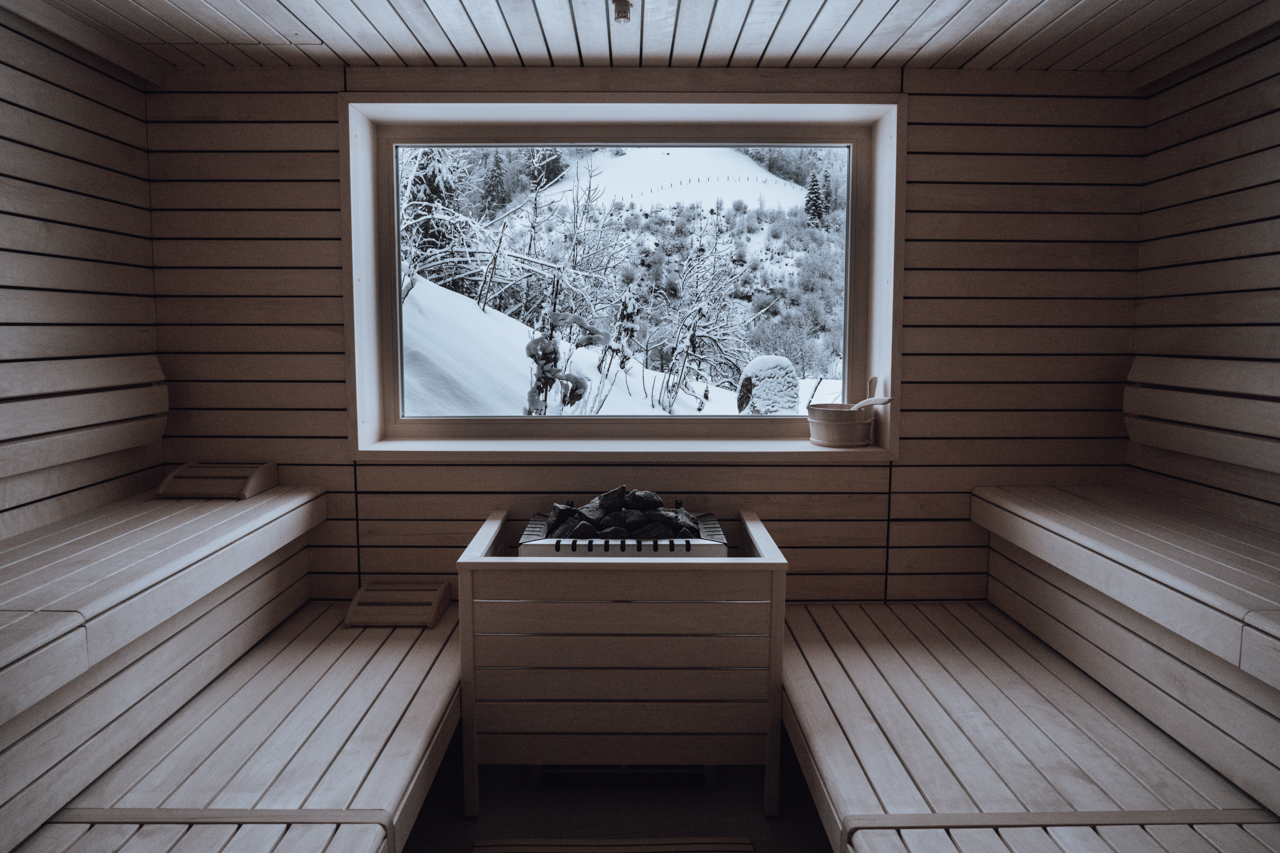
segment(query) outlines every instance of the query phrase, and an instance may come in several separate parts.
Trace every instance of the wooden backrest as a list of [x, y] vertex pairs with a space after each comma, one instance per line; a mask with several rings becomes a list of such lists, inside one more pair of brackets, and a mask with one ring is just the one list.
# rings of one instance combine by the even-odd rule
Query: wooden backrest
[[159, 444], [167, 420], [168, 393], [156, 354], [140, 354], [89, 358], [36, 360], [0, 364], [0, 540], [155, 486], [162, 477]]
[[[1272, 361], [1183, 358], [1139, 355], [1135, 358], [1124, 397], [1125, 421], [1132, 444], [1129, 462], [1142, 470], [1130, 473], [1134, 485], [1171, 494], [1177, 498], [1275, 530], [1280, 530], [1280, 513], [1273, 504], [1280, 503], [1280, 368]], [[1151, 470], [1172, 476], [1152, 479]]]

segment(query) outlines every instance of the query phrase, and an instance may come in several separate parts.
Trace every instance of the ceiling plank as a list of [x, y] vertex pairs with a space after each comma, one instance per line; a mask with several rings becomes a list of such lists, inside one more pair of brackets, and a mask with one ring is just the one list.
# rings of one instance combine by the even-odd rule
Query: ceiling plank
[[328, 58], [329, 52], [343, 64], [355, 66], [368, 66], [376, 64], [346, 30], [315, 0], [287, 0], [289, 11], [320, 39], [321, 43], [315, 46], [298, 45], [319, 64], [334, 64]]
[[315, 61], [306, 53], [297, 46], [291, 45], [277, 45], [265, 46], [268, 50], [279, 58], [288, 67], [311, 68], [316, 66]]
[[892, 48], [915, 23], [943, 0], [925, 0], [915, 3], [899, 0], [871, 33], [850, 59], [845, 67], [874, 67], [888, 50]]
[[603, 67], [611, 65], [611, 58], [608, 4], [590, 0], [571, 0], [581, 58], [583, 66]]
[[631, 20], [624, 22], [617, 21], [612, 14], [607, 14], [611, 52], [611, 64], [615, 67], [635, 67], [640, 65], [640, 47], [645, 0], [633, 0], [630, 16]]
[[[217, 40], [229, 42], [246, 42], [256, 40], [247, 33], [201, 0], [147, 0], [156, 10], [168, 5], [197, 23], [206, 31], [212, 33]], [[197, 42], [207, 43], [213, 40], [209, 38], [196, 38]]]
[[[326, 44], [322, 43], [315, 45], [306, 44], [298, 45], [298, 49], [305, 53], [316, 65], [324, 67], [345, 66], [349, 64]], [[373, 66], [372, 61], [360, 54], [362, 62], [350, 63], [354, 65]], [[271, 46], [275, 48], [280, 46]]]
[[1007, 30], [1033, 10], [1039, 0], [1008, 0], [963, 38], [950, 48], [932, 67], [949, 69], [960, 68], [967, 68], [970, 61]]
[[537, 9], [543, 32], [553, 65], [557, 67], [569, 67], [580, 66], [582, 62], [579, 50], [578, 37], [573, 18], [573, 11], [568, 0], [537, 0]]
[[[818, 19], [826, 10], [842, 5], [836, 0], [791, 0], [782, 14], [758, 63], [759, 67], [784, 67], [789, 64], [802, 41], [812, 28], [817, 25]], [[848, 8], [832, 12], [839, 19], [838, 24], [843, 25]]]
[[493, 61], [469, 16], [458, 0], [429, 0], [426, 4], [464, 64], [470, 67], [493, 65]]
[[237, 46], [224, 43], [212, 43], [206, 46], [209, 50], [217, 55], [230, 65], [234, 67], [246, 67], [257, 68], [261, 65]]
[[[161, 60], [177, 68], [199, 67], [198, 63], [172, 45], [162, 44], [145, 45], [147, 50], [151, 51]], [[152, 82], [159, 82], [160, 78]]]
[[429, 8], [419, 0], [390, 0], [392, 6], [428, 54], [430, 62], [438, 66], [461, 66], [463, 62]]
[[932, 68], [951, 48], [981, 25], [1004, 4], [1007, 0], [969, 0], [957, 14], [934, 34], [932, 38], [918, 50], [914, 57], [907, 61], [904, 67], [911, 68]]
[[178, 50], [189, 56], [199, 65], [206, 68], [223, 68], [230, 67], [230, 63], [211, 51], [206, 46], [195, 43], [186, 43], [173, 46]]
[[1140, 8], [1128, 7], [1129, 14], [1095, 39], [1081, 47], [1050, 68], [1052, 70], [1079, 70], [1099, 56], [1158, 20], [1180, 4], [1181, 0], [1155, 0]]
[[877, 67], [902, 67], [913, 58], [945, 27], [969, 4], [964, 0], [945, 0], [945, 2], [934, 2], [877, 61]]
[[434, 64], [415, 33], [388, 0], [359, 0], [353, 3], [353, 7], [361, 13], [406, 66], [421, 66]]
[[463, 5], [493, 64], [499, 66], [522, 66], [520, 55], [496, 0], [465, 0]]
[[[391, 67], [411, 64], [401, 57], [395, 49], [380, 32], [375, 24], [362, 8], [367, 5], [372, 6], [377, 4], [368, 4], [363, 0], [358, 4], [353, 0], [324, 0], [324, 9], [336, 24], [358, 45], [362, 52], [378, 65]], [[421, 51], [415, 40], [415, 52]]]
[[[146, 30], [143, 26], [94, 0], [51, 0], [51, 5], [63, 12], [80, 20], [94, 27], [135, 44], [163, 43], [165, 40]], [[193, 41], [185, 37], [184, 41]]]
[[1041, 71], [1046, 70], [1121, 22], [1148, 0], [1098, 0], [1098, 2], [1080, 6], [1082, 19], [1066, 34], [1054, 33], [1058, 37], [1054, 42], [1040, 36], [1036, 40], [1041, 52], [1023, 58], [1020, 69]]
[[697, 67], [700, 62], [716, 0], [682, 0], [679, 7], [674, 36], [670, 64], [674, 67]]
[[[1240, 13], [1256, 5], [1259, 0], [1225, 0], [1213, 5], [1203, 14], [1187, 21], [1123, 60], [1111, 66], [1106, 70], [1125, 72], [1130, 71], [1199, 35], [1210, 30]], [[1186, 11], [1184, 6], [1179, 13]]]
[[971, 69], [989, 70], [1044, 28], [1050, 26], [1073, 8], [1081, 0], [1040, 0], [1029, 12], [990, 43], [966, 64], [966, 68]]
[[188, 41], [202, 41], [206, 37], [217, 38], [189, 18], [174, 16], [172, 7], [160, 10], [161, 14], [154, 14], [146, 5], [135, 0], [63, 0], [87, 14], [94, 14], [89, 7], [93, 6], [110, 11], [130, 22], [153, 37], [150, 41], [169, 43]]
[[[286, 43], [290, 40], [261, 18], [240, 0], [203, 0], [204, 4], [216, 14], [225, 18], [248, 35], [248, 39], [226, 39], [232, 43], [245, 43], [256, 42], [266, 44]], [[177, 2], [177, 0], [163, 0], [163, 2]], [[150, 2], [162, 2], [162, 0], [150, 0]]]
[[755, 0], [751, 4], [749, 12], [744, 22], [730, 60], [730, 65], [736, 67], [757, 67], [788, 4], [786, 0]]
[[552, 60], [537, 11], [532, 0], [498, 0], [498, 4], [507, 28], [519, 53], [522, 66], [552, 66]]
[[170, 64], [161, 59], [156, 53], [127, 41], [99, 25], [90, 24], [41, 0], [0, 0], [0, 7], [22, 19], [24, 23], [34, 24], [116, 66], [143, 80], [154, 82], [159, 81]]
[[668, 67], [671, 63], [677, 19], [678, 3], [674, 0], [647, 0], [643, 8], [641, 43], [641, 64], [647, 66]]
[[749, 4], [744, 2], [720, 2], [716, 6], [708, 32], [700, 63], [701, 67], [727, 67], [749, 10]]
[[817, 64], [821, 67], [844, 67], [857, 52], [862, 45], [889, 13], [895, 4], [895, 0], [863, 0], [831, 43]]
[[312, 61], [306, 58], [306, 54], [291, 45], [238, 45], [240, 49], [257, 61], [258, 64], [265, 68], [288, 68], [291, 63], [270, 47], [292, 47], [295, 58], [301, 61], [303, 65], [311, 65]]
[[1135, 69], [1132, 73], [1136, 85], [1144, 87], [1154, 84], [1171, 85], [1170, 74], [1182, 80], [1201, 72], [1208, 66], [1261, 46], [1275, 37], [1275, 30], [1280, 24], [1280, 3], [1259, 3], [1248, 10], [1186, 42], [1177, 48]]
[[[843, 30], [854, 13], [849, 7], [839, 0], [828, 0], [817, 15], [785, 64], [789, 67], [816, 67], [837, 37]], [[773, 51], [772, 46], [766, 53], [766, 61]], [[771, 62], [764, 63], [774, 68]]]
[[241, 0], [246, 7], [284, 38], [285, 43], [300, 44], [317, 44], [321, 40], [278, 0]]

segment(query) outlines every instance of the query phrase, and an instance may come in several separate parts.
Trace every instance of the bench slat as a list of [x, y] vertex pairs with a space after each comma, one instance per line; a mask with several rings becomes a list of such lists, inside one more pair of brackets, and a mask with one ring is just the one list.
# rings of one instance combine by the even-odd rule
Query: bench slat
[[[406, 835], [457, 721], [460, 662], [457, 607], [450, 607], [436, 628], [342, 628], [344, 605], [309, 603], [209, 685], [73, 801], [65, 820], [154, 822], [245, 823], [223, 848], [255, 853], [286, 850], [378, 851]], [[293, 825], [287, 832], [268, 829], [281, 819]], [[306, 824], [333, 824], [326, 830], [299, 828]], [[383, 825], [363, 826], [371, 814]], [[394, 836], [385, 835], [381, 826], [396, 827]]]
[[784, 682], [787, 701], [801, 729], [802, 737], [796, 739], [813, 746], [811, 756], [836, 814], [869, 813], [879, 807], [879, 802], [816, 679], [813, 675], [792, 633], [788, 631], [784, 645]]
[[1231, 663], [1238, 663], [1242, 627], [1237, 617], [1219, 612], [1194, 596], [1195, 586], [1186, 583], [1187, 592], [1172, 588], [1140, 572], [1116, 572], [1117, 562], [1071, 539], [1067, 530], [1055, 531], [1022, 517], [1017, 511], [985, 499], [987, 495], [998, 501], [1004, 500], [995, 491], [980, 489], [974, 492], [971, 517], [994, 534], [1055, 565], [1069, 567], [1073, 576], [1100, 592], [1161, 624], [1199, 646]]
[[1036, 684], [1038, 689], [1101, 746], [1117, 758], [1170, 808], [1191, 809], [1212, 809], [1220, 806], [1202, 793], [1203, 788], [1212, 789], [1232, 807], [1248, 807], [1251, 802], [1187, 752], [1162, 735], [1154, 725], [1110, 694], [1095, 689], [1095, 683], [1055, 652], [1042, 644], [1027, 630], [995, 607], [980, 608], [992, 631], [982, 629], [982, 635], [990, 647], [998, 648], [1002, 657], [1024, 678]]
[[1280, 574], [1275, 566], [1243, 554], [1245, 548], [1227, 549], [1159, 523], [1165, 519], [1136, 517], [1114, 503], [1106, 505], [1064, 490], [1045, 488], [1027, 490], [1046, 505], [1060, 508], [1064, 513], [1086, 520], [1092, 525], [1138, 547], [1147, 548], [1158, 555], [1165, 556], [1204, 575], [1212, 581], [1217, 581], [1267, 601], [1280, 601]]
[[1232, 553], [1236, 553], [1273, 565], [1280, 556], [1280, 534], [1172, 500], [1163, 499], [1142, 491], [1127, 489], [1068, 486], [1062, 490], [1091, 500], [1103, 506], [1120, 509], [1133, 516], [1150, 522], [1162, 528], [1179, 531], [1195, 541], [1213, 545]]
[[[1034, 720], [1068, 751], [1124, 809], [1205, 808], [1212, 805], [1171, 774], [1144, 749], [1077, 693], [1069, 689], [997, 626], [998, 621], [1010, 627], [992, 608], [975, 607], [981, 619], [965, 619], [963, 627], [983, 646], [972, 645], [975, 657], [984, 662], [992, 678], [1023, 708], [1035, 708]], [[960, 625], [957, 616], [968, 616], [969, 609], [946, 607], [953, 625]], [[981, 654], [984, 647], [995, 656]], [[1033, 691], [1044, 699], [1036, 701]]]
[[[393, 676], [367, 716], [346, 743], [328, 772], [307, 798], [307, 808], [373, 808], [392, 809], [428, 747], [421, 733], [436, 731], [443, 723], [460, 679], [461, 666], [460, 647], [457, 630], [458, 610], [450, 609], [432, 631], [423, 633], [398, 672]], [[427, 678], [418, 687], [416, 673], [429, 670]]]
[[[892, 688], [880, 674], [839, 614], [832, 607], [810, 606], [807, 613], [832, 648], [841, 665], [850, 677], [871, 712], [883, 727], [890, 743], [903, 743], [924, 740], [925, 736]], [[930, 809], [952, 812], [977, 811], [977, 807], [950, 769], [946, 761], [933, 751], [913, 751], [899, 753], [899, 759], [910, 774], [912, 786], [928, 802]], [[799, 624], [806, 614], [797, 613], [795, 618]]]
[[158, 807], [165, 792], [172, 790], [199, 761], [228, 736], [256, 704], [265, 700], [273, 689], [324, 639], [340, 619], [320, 604], [309, 604], [293, 615], [271, 634], [272, 645], [259, 644], [236, 662], [112, 768], [108, 770], [69, 803], [70, 807], [83, 808], [130, 807]]
[[[835, 651], [822, 636], [807, 609], [789, 608], [787, 622], [798, 646], [803, 652], [808, 665], [831, 706], [852, 751], [860, 763], [884, 810], [891, 812], [928, 811], [928, 805], [902, 766], [889, 742], [841, 666]], [[878, 804], [867, 812], [881, 811]]]
[[1016, 811], [1022, 807], [1017, 797], [993, 769], [926, 686], [861, 607], [841, 605], [835, 608], [857, 636], [870, 639], [862, 645], [876, 668], [892, 683], [892, 689], [909, 708], [910, 712], [947, 766], [953, 769], [981, 811]]
[[[1071, 503], [1055, 495], [1056, 490], [1046, 487], [1041, 489], [1021, 488], [1003, 490], [1015, 501], [1018, 514], [1075, 541], [1085, 541], [1095, 550], [1113, 560], [1150, 576], [1223, 612], [1240, 619], [1250, 610], [1271, 609], [1272, 600], [1260, 593], [1266, 590], [1243, 588], [1216, 575], [1217, 566], [1193, 554], [1147, 534], [1128, 530], [1104, 514]], [[1235, 574], [1233, 570], [1223, 567], [1223, 573]]]
[[1038, 811], [1063, 811], [1071, 808], [1066, 800], [1004, 733], [933, 654], [922, 638], [913, 633], [903, 619], [899, 608], [869, 607], [864, 610], [891, 646], [898, 652], [929, 691], [936, 697], [946, 697], [945, 706], [959, 729], [1021, 803], [1021, 808]]
[[[993, 554], [991, 601], [1063, 652], [1154, 723], [1138, 717], [1144, 728], [1160, 727], [1185, 742], [1195, 743], [1207, 755], [1216, 756], [1219, 770], [1226, 765], [1235, 778], [1264, 779], [1275, 772], [1280, 741], [1274, 736], [1276, 721], [1265, 709], [1236, 695], [1176, 656], [1179, 639], [1171, 636], [1167, 642], [1136, 636], [1124, 616], [1095, 610], [1103, 597], [1049, 566], [1035, 566], [1035, 573]], [[1248, 807], [1251, 801], [1179, 746], [1156, 756], [1213, 804], [1225, 808]], [[1144, 738], [1142, 742], [1163, 743], [1163, 738]]]
[[[965, 652], [968, 639], [955, 635], [954, 626], [947, 625], [953, 636], [948, 636], [929, 616], [942, 617], [936, 608], [927, 616], [924, 608], [894, 608], [895, 612], [1000, 729], [1059, 791], [1069, 804], [1069, 810], [1105, 810], [1119, 808], [1112, 796], [1089, 776], [1088, 772], [1042, 731], [1027, 712], [1041, 709], [1039, 702], [1032, 709], [1024, 709], [1010, 699]], [[974, 654], [976, 658], [985, 663], [990, 654]], [[961, 642], [960, 648], [953, 644], [953, 640]]]

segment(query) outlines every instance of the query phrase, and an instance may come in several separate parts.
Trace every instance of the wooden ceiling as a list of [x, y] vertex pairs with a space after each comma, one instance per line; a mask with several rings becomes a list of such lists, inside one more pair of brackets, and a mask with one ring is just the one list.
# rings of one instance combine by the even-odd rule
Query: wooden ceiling
[[614, 21], [613, 0], [23, 0], [32, 4], [44, 3], [83, 25], [142, 47], [168, 66], [625, 66], [934, 68], [1131, 71], [1234, 17], [1276, 0], [634, 0], [629, 24]]

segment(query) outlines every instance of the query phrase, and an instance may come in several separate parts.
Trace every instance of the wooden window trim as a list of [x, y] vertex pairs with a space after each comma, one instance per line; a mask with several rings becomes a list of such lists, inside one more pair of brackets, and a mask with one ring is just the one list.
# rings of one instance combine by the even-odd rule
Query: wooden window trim
[[[612, 142], [655, 141], [798, 144], [853, 143], [855, 182], [847, 309], [862, 322], [847, 323], [846, 394], [857, 400], [868, 376], [880, 377], [880, 392], [897, 397], [903, 254], [905, 96], [810, 95], [789, 97], [783, 105], [776, 96], [619, 93], [607, 100], [545, 93], [413, 97], [399, 94], [345, 95], [341, 135], [344, 226], [352, 249], [345, 259], [351, 425], [358, 459], [405, 461], [418, 456], [495, 461], [600, 458], [758, 458], [761, 462], [804, 461], [884, 462], [897, 457], [897, 402], [877, 412], [876, 446], [839, 450], [810, 444], [805, 416], [757, 418], [472, 418], [400, 419], [398, 409], [398, 333], [392, 293], [377, 283], [395, 279], [392, 147], [406, 141], [470, 143], [591, 141]], [[530, 136], [528, 116], [541, 116], [539, 134]], [[579, 119], [585, 113], [599, 118], [590, 124]]]

